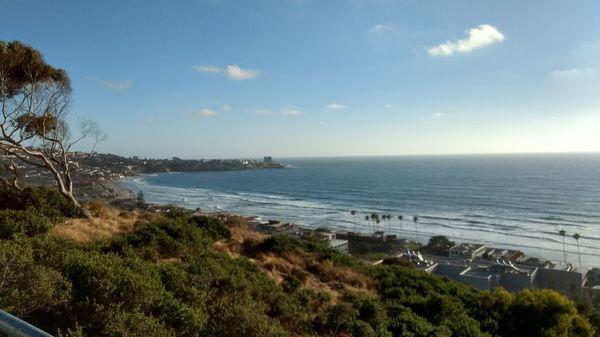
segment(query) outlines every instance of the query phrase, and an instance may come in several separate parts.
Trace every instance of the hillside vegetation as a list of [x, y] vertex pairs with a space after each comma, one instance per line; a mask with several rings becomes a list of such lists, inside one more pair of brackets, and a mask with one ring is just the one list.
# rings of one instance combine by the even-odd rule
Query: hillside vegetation
[[450, 280], [426, 274], [410, 267], [397, 264], [369, 266], [317, 243], [281, 237], [266, 237], [250, 230], [242, 219], [192, 215], [185, 212], [176, 212], [165, 216], [124, 213], [95, 206], [92, 220], [80, 219], [80, 212], [59, 195], [47, 189], [38, 188], [19, 193], [0, 191], [0, 276], [0, 308], [60, 336], [434, 336], [594, 336], [594, 329], [585, 313], [568, 299], [552, 291], [525, 291], [516, 295], [504, 291], [482, 292]]

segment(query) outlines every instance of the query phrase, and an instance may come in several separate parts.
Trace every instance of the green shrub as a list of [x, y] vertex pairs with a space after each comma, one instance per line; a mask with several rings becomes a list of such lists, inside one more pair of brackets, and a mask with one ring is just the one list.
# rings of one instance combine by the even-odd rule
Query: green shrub
[[104, 330], [104, 334], [110, 336], [128, 336], [151, 337], [173, 337], [178, 336], [178, 334], [164, 325], [164, 323], [156, 319], [155, 317], [138, 312], [122, 311], [108, 311], [106, 322], [106, 327]]
[[29, 208], [35, 209], [39, 213], [53, 220], [72, 217], [83, 217], [82, 210], [69, 200], [55, 190], [43, 186], [26, 188], [22, 191], [16, 191], [0, 185], [0, 204], [2, 209], [25, 210]]
[[222, 221], [215, 217], [207, 216], [194, 216], [189, 218], [189, 222], [195, 225], [206, 233], [207, 236], [214, 240], [227, 239], [231, 238], [231, 233], [229, 229], [224, 225]]
[[51, 227], [50, 220], [32, 208], [28, 208], [27, 210], [13, 210], [9, 209], [5, 210], [0, 210], [0, 239], [7, 239], [17, 234], [22, 234], [28, 236], [32, 236], [48, 232]]
[[203, 230], [195, 226], [190, 224], [184, 219], [172, 219], [167, 218], [157, 220], [142, 226], [137, 230], [129, 235], [113, 244], [112, 251], [121, 251], [128, 246], [132, 247], [137, 254], [143, 258], [155, 260], [161, 258], [176, 257], [206, 249], [210, 245], [210, 241]]
[[[459, 283], [398, 264], [367, 266], [320, 243], [277, 236], [258, 243], [244, 243], [244, 250], [250, 257], [266, 253], [276, 255], [297, 250], [297, 257], [308, 256], [315, 265], [326, 263], [333, 268], [343, 266], [368, 279], [378, 293], [368, 295], [348, 289], [335, 288], [335, 302], [330, 291], [319, 291], [301, 286], [311, 269], [292, 268], [280, 286], [253, 261], [243, 256], [234, 258], [213, 248], [213, 241], [229, 238], [231, 234], [219, 220], [209, 217], [174, 216], [136, 224], [137, 230], [115, 241], [82, 245], [48, 235], [35, 235], [47, 230], [39, 220], [49, 216], [47, 211], [11, 209], [0, 212], [0, 219], [6, 226], [0, 225], [5, 240], [0, 240], [0, 307], [50, 332], [63, 336], [233, 336], [326, 336], [330, 335], [376, 337], [407, 336], [555, 336], [592, 337], [594, 332], [582, 312], [591, 317], [590, 308], [579, 310], [571, 301], [551, 291], [526, 291], [516, 296], [501, 290], [482, 292]], [[43, 210], [49, 204], [38, 203]], [[320, 277], [318, 269], [313, 276]]]
[[261, 253], [274, 253], [281, 254], [285, 252], [299, 250], [306, 248], [306, 243], [298, 239], [289, 237], [288, 236], [274, 235], [255, 245], [247, 247], [247, 253], [250, 255], [255, 255]]
[[286, 275], [283, 280], [282, 285], [283, 289], [287, 292], [293, 292], [295, 291], [301, 286], [302, 282], [296, 277], [292, 275]]
[[0, 308], [15, 315], [26, 318], [36, 312], [44, 313], [59, 310], [70, 300], [71, 292], [71, 284], [58, 271], [48, 267], [40, 266], [34, 258], [33, 249], [29, 240], [25, 238], [18, 238], [13, 240], [0, 241], [0, 278]]

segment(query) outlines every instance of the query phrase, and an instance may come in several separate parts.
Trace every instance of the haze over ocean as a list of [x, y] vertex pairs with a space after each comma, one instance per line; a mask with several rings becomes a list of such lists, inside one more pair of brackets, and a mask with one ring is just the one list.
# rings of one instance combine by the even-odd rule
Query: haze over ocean
[[[445, 235], [457, 241], [485, 243], [499, 247], [522, 249], [530, 255], [562, 262], [562, 240], [558, 234], [559, 228], [567, 231], [568, 262], [577, 265], [577, 249], [572, 234], [580, 233], [581, 257], [584, 265], [600, 263], [600, 154], [524, 154], [518, 155], [412, 156], [297, 159], [277, 159], [293, 166], [289, 169], [220, 172], [174, 173], [143, 176], [124, 180], [121, 185], [135, 192], [143, 191], [148, 202], [171, 203], [190, 208], [200, 207], [203, 211], [225, 211], [287, 221], [313, 228], [321, 226], [373, 232], [373, 224], [365, 220], [364, 216], [373, 212], [392, 214], [392, 220], [379, 223], [376, 228], [415, 240], [417, 235], [415, 224], [407, 218], [417, 214], [419, 239], [425, 243], [430, 235]], [[350, 214], [350, 210], [358, 210], [356, 218]], [[404, 215], [405, 221], [396, 220], [398, 215]]]

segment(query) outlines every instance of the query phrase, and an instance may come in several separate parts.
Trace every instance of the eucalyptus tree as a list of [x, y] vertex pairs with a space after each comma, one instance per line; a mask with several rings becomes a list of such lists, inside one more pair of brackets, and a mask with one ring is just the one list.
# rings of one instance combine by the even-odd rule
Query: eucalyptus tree
[[81, 121], [76, 135], [72, 133], [66, 120], [66, 116], [70, 106], [72, 90], [69, 77], [65, 71], [47, 64], [39, 51], [18, 41], [12, 42], [0, 42], [0, 183], [17, 190], [22, 190], [24, 186], [22, 169], [29, 165], [49, 173], [61, 194], [79, 206], [74, 194], [73, 181], [73, 171], [77, 165], [71, 157], [73, 146], [86, 139], [90, 140], [91, 150], [89, 154], [93, 153], [95, 146], [103, 137], [96, 124], [90, 121]]

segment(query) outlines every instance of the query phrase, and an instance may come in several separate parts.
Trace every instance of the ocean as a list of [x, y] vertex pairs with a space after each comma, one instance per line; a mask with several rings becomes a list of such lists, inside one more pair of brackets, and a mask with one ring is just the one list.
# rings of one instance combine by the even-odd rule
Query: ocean
[[[277, 159], [291, 168], [239, 171], [150, 174], [123, 180], [121, 185], [135, 192], [142, 191], [149, 202], [174, 204], [192, 209], [198, 208], [211, 212], [223, 211], [293, 222], [311, 228], [324, 227], [370, 232], [380, 230], [425, 243], [431, 235], [444, 235], [455, 241], [481, 243], [496, 247], [521, 249], [528, 255], [555, 261], [563, 261], [562, 237], [557, 234], [560, 229], [567, 230], [566, 245], [568, 262], [578, 265], [577, 244], [571, 236], [578, 232], [581, 236], [579, 243], [582, 261], [585, 266], [600, 265], [600, 154], [529, 154], [525, 155], [469, 155]], [[364, 219], [366, 214], [391, 214], [392, 219], [375, 224]], [[418, 222], [412, 221], [412, 216], [418, 216]]]

